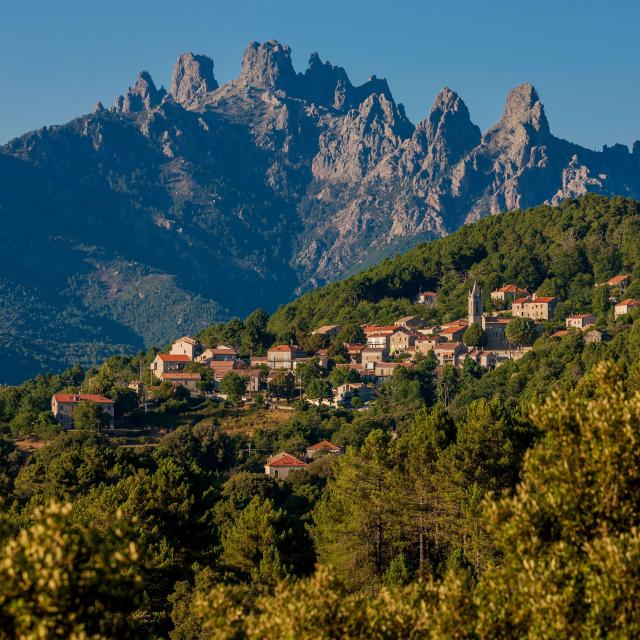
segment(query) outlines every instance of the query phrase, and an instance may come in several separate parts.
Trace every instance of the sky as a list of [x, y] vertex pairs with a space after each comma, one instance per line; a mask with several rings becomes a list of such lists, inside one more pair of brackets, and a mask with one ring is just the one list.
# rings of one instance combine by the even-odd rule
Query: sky
[[149, 70], [157, 85], [168, 85], [176, 57], [187, 50], [213, 57], [216, 77], [220, 84], [238, 75], [244, 50], [249, 41], [276, 39], [291, 46], [295, 70], [304, 72], [310, 53], [317, 51], [323, 59], [344, 67], [355, 85], [364, 82], [372, 73], [387, 79], [397, 102], [403, 103], [412, 122], [425, 118], [438, 91], [446, 85], [458, 92], [467, 104], [473, 121], [485, 130], [499, 119], [507, 92], [520, 82], [531, 82], [538, 90], [554, 134], [595, 150], [617, 142], [629, 144], [640, 137], [640, 3], [636, 0], [401, 0], [281, 1], [277, 0], [193, 1], [140, 0], [97, 2], [90, 0], [0, 0], [0, 144], [35, 127], [62, 123], [92, 110], [97, 99], [110, 106], [118, 94], [124, 93], [141, 70]]

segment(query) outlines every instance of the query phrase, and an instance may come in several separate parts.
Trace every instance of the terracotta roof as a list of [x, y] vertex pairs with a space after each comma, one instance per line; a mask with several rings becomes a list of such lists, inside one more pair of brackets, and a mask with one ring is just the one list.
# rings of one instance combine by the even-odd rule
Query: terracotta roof
[[615, 276], [608, 280], [608, 284], [613, 285], [615, 285], [620, 283], [630, 278], [628, 277], [631, 277], [627, 274], [628, 275], [619, 275]]
[[308, 447], [307, 446], [307, 450], [319, 451], [324, 450], [339, 451], [340, 447], [337, 446], [327, 440], [322, 441]]
[[285, 452], [282, 452], [268, 459], [266, 466], [275, 467], [303, 467], [308, 465], [294, 456]]
[[271, 347], [268, 351], [268, 353], [275, 352], [289, 352], [293, 353], [302, 351], [297, 345], [288, 345], [282, 344], [284, 345], [278, 345]]
[[436, 292], [428, 291], [426, 292], [421, 292], [417, 295], [422, 296], [428, 296], [430, 297], [437, 296], [437, 294]]
[[567, 316], [567, 319], [582, 319], [592, 317], [594, 317], [593, 314], [585, 313], [587, 314], [574, 314]]
[[58, 403], [77, 403], [81, 401], [89, 401], [104, 404], [112, 404], [115, 402], [101, 395], [93, 394], [85, 394], [59, 393], [54, 395], [54, 397]]
[[384, 332], [385, 333], [391, 333], [398, 328], [394, 325], [384, 325], [386, 326], [378, 325], [365, 325], [363, 328], [364, 333], [367, 334], [373, 333], [372, 334]]
[[520, 288], [513, 284], [509, 284], [511, 285], [506, 285], [496, 290], [494, 293], [498, 292], [499, 293], [527, 293], [529, 292], [525, 289]]
[[528, 297], [522, 297], [515, 300], [514, 299], [514, 304], [523, 304], [531, 301], [532, 300]]
[[569, 333], [568, 330], [558, 330], [549, 337], [562, 337], [568, 334]]
[[550, 303], [552, 302], [557, 299], [553, 296], [541, 297], [543, 296], [537, 296], [536, 298], [531, 300], [532, 303]]
[[452, 326], [444, 329], [440, 331], [440, 334], [447, 334], [447, 335], [456, 333], [461, 331], [466, 328], [463, 326]]
[[623, 306], [621, 305], [628, 306], [636, 306], [640, 305], [640, 301], [635, 299], [625, 299], [617, 304], [616, 306]]
[[171, 372], [169, 373], [163, 373], [163, 380], [201, 380], [201, 373], [185, 373]]
[[312, 332], [312, 334], [320, 334], [332, 331], [338, 329], [339, 331], [340, 325], [335, 324], [337, 325], [324, 325], [320, 327], [319, 327]]
[[436, 351], [440, 351], [445, 350], [447, 351], [456, 349], [462, 347], [462, 343], [458, 342], [447, 342], [437, 345], [435, 348]]
[[162, 361], [169, 362], [191, 362], [190, 358], [186, 355], [182, 354], [166, 354], [162, 353], [157, 355]]

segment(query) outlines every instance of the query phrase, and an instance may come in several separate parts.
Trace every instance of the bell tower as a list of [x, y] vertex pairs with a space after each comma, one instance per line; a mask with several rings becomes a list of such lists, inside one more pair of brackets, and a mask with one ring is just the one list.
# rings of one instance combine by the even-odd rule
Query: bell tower
[[476, 324], [482, 327], [483, 307], [482, 291], [478, 286], [475, 280], [474, 284], [468, 295], [468, 325]]

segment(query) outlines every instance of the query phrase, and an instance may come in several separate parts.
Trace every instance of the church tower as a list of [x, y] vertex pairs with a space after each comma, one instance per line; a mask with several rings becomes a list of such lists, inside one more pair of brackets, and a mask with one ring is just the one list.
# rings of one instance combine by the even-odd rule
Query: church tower
[[482, 327], [483, 309], [483, 302], [481, 289], [478, 286], [475, 280], [474, 284], [468, 295], [468, 325], [476, 324]]

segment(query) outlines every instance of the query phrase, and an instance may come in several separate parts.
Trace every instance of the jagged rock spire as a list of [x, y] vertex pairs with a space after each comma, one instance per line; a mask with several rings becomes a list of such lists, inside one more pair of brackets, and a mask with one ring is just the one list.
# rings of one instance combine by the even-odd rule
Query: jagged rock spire
[[513, 129], [520, 125], [527, 125], [531, 127], [536, 131], [545, 134], [549, 133], [549, 126], [543, 107], [536, 90], [530, 83], [525, 83], [517, 86], [507, 96], [502, 117], [499, 124], [504, 128]]
[[262, 87], [296, 93], [296, 75], [291, 60], [291, 48], [274, 40], [270, 40], [264, 43], [253, 42], [249, 44], [243, 56], [242, 69], [239, 80], [244, 84], [249, 86]]
[[126, 96], [117, 96], [114, 108], [115, 112], [128, 113], [138, 112], [153, 108], [159, 105], [166, 94], [165, 88], [157, 89], [150, 75], [147, 71], [142, 71], [138, 76], [133, 87], [130, 87]]
[[176, 102], [184, 104], [189, 104], [206, 94], [218, 88], [218, 83], [214, 76], [214, 63], [212, 59], [203, 55], [198, 55], [190, 52], [186, 52], [180, 55], [174, 66], [169, 92]]

